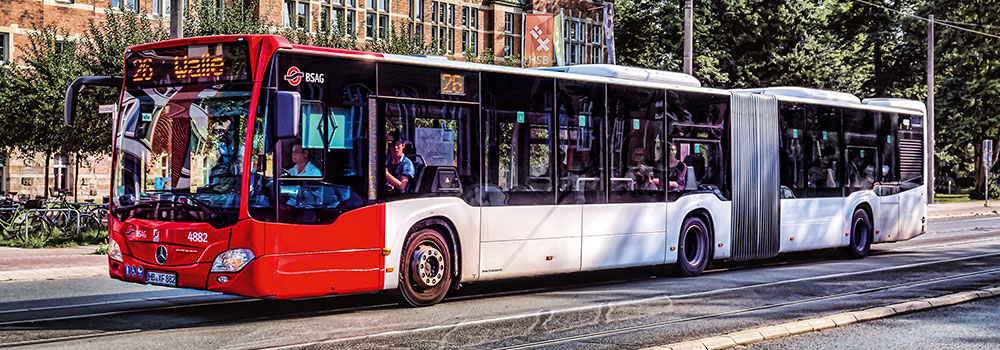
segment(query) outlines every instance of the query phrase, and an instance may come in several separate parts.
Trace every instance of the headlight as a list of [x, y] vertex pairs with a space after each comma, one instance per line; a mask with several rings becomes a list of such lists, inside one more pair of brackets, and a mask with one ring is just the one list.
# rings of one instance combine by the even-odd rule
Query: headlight
[[109, 239], [108, 254], [109, 258], [116, 261], [122, 262], [122, 253], [119, 244], [113, 239]]
[[255, 256], [251, 250], [240, 248], [226, 251], [217, 256], [211, 268], [211, 272], [237, 272], [241, 270], [253, 260]]

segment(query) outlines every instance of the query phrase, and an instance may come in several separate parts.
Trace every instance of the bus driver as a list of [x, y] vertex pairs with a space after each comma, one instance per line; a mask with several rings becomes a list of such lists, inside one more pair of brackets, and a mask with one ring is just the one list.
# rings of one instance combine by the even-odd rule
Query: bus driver
[[321, 177], [322, 173], [318, 168], [309, 161], [308, 151], [303, 148], [301, 142], [298, 142], [292, 146], [291, 155], [292, 160], [295, 165], [287, 170], [287, 174], [290, 176], [305, 177]]

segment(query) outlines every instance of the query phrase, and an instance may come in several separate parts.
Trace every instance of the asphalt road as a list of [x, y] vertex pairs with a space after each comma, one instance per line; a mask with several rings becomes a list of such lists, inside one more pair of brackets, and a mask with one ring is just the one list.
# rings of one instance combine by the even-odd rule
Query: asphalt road
[[908, 242], [875, 245], [872, 256], [861, 260], [846, 259], [832, 250], [793, 254], [750, 264], [724, 264], [698, 278], [676, 278], [660, 268], [636, 268], [467, 285], [434, 308], [402, 309], [384, 295], [357, 295], [294, 300], [260, 300], [195, 291], [133, 284], [102, 278], [0, 283], [0, 346], [97, 349], [140, 348], [198, 349], [203, 348], [270, 348], [287, 346], [317, 348], [635, 348], [672, 343], [805, 318], [1000, 285], [1000, 217], [931, 221], [928, 226], [929, 233]]
[[803, 349], [898, 349], [902, 350], [919, 349], [997, 349], [1000, 345], [1000, 325], [995, 320], [1000, 311], [1000, 298], [989, 298], [937, 309], [877, 320], [780, 339], [758, 343], [740, 349], [796, 350]]

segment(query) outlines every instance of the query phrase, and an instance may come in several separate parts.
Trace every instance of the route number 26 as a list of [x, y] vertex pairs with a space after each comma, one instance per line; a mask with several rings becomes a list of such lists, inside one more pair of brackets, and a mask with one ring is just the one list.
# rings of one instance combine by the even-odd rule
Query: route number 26
[[463, 96], [465, 95], [464, 86], [464, 76], [457, 74], [441, 74], [441, 93], [448, 95], [458, 95]]
[[203, 232], [190, 232], [188, 236], [188, 240], [191, 242], [198, 242], [207, 243], [208, 234]]

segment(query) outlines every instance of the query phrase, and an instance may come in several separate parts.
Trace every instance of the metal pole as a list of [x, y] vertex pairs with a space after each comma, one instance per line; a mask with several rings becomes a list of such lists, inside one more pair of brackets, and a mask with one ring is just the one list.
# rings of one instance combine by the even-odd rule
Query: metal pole
[[684, 41], [683, 64], [684, 73], [689, 74], [693, 74], [693, 0], [685, 0], [684, 5]]
[[183, 33], [182, 10], [183, 0], [169, 0], [171, 5], [170, 10], [170, 38], [175, 39], [183, 37]]
[[927, 140], [926, 144], [927, 198], [927, 203], [934, 204], [934, 126], [935, 122], [934, 105], [934, 15], [929, 15], [928, 20], [928, 40], [927, 73], [927, 110], [926, 121], [927, 129], [926, 136]]

